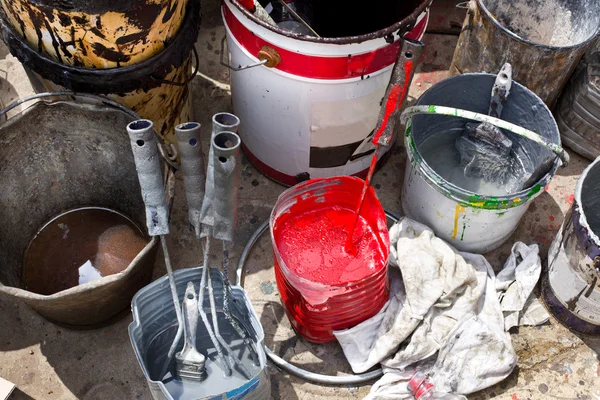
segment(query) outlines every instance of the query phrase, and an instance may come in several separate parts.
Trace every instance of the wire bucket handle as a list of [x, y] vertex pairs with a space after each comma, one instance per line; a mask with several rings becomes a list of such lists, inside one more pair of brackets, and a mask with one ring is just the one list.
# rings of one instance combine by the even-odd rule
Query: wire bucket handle
[[429, 114], [453, 116], [477, 121], [489, 123], [499, 128], [501, 128], [528, 139], [553, 152], [561, 161], [562, 169], [568, 165], [570, 158], [567, 152], [560, 145], [551, 142], [534, 132], [527, 129], [504, 120], [487, 115], [471, 111], [449, 107], [433, 105], [419, 105], [406, 108], [401, 115], [401, 121], [404, 125], [408, 119], [417, 114]]

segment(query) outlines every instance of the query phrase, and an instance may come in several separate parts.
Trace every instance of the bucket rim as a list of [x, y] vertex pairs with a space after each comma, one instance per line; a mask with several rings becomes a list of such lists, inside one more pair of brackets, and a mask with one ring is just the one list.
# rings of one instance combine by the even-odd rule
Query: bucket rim
[[584, 182], [592, 170], [596, 168], [600, 168], [600, 157], [598, 157], [590, 164], [589, 164], [581, 174], [575, 186], [574, 201], [574, 206], [579, 215], [579, 223], [596, 247], [600, 247], [600, 239], [597, 232], [594, 231], [589, 224], [586, 217], [583, 203], [581, 197], [584, 187]]
[[[355, 176], [336, 176], [325, 178], [314, 178], [296, 185], [288, 188], [278, 196], [278, 198], [272, 209], [269, 219], [269, 230], [273, 252], [276, 258], [281, 260], [281, 255], [278, 248], [275, 244], [274, 225], [277, 218], [276, 215], [277, 207], [282, 199], [286, 196], [289, 196], [291, 192], [307, 186], [315, 185], [314, 190], [325, 190], [325, 184], [341, 184], [341, 181], [351, 181], [359, 183], [363, 186], [365, 181]], [[328, 291], [327, 297], [335, 296], [339, 290], [343, 291], [348, 288], [352, 288], [371, 278], [368, 276], [360, 280], [348, 282], [344, 284], [325, 284], [307, 279], [296, 275], [294, 279], [304, 284], [309, 284], [315, 287], [315, 290], [321, 289]], [[386, 228], [386, 233], [388, 234], [387, 245], [383, 247], [387, 254], [384, 265], [381, 269], [387, 269], [390, 261], [391, 253], [389, 246], [389, 232]], [[378, 203], [383, 214], [384, 221], [387, 227], [387, 215], [378, 197], [373, 189], [375, 199]], [[284, 264], [279, 266], [286, 274], [290, 273], [289, 268]], [[334, 183], [337, 179], [340, 183]], [[378, 270], [371, 275], [376, 274]]]
[[200, 27], [201, 17], [199, 0], [189, 0], [179, 30], [165, 45], [162, 51], [143, 61], [129, 66], [103, 69], [77, 67], [60, 63], [49, 58], [33, 49], [27, 41], [17, 33], [8, 20], [4, 10], [0, 6], [0, 33], [11, 54], [15, 56], [26, 68], [38, 74], [43, 78], [63, 87], [67, 90], [96, 94], [125, 93], [143, 88], [148, 89], [164, 85], [162, 81], [174, 69], [181, 67], [194, 54], [191, 54], [197, 40]]
[[279, 26], [273, 26], [261, 20], [251, 13], [236, 0], [224, 0], [222, 7], [226, 7], [226, 3], [230, 3], [234, 6], [248, 19], [266, 29], [277, 34], [293, 39], [309, 42], [324, 44], [336, 44], [340, 45], [360, 43], [370, 40], [390, 36], [397, 32], [401, 36], [413, 29], [416, 23], [418, 16], [430, 6], [433, 0], [420, 0], [419, 6], [410, 14], [401, 20], [390, 26], [377, 31], [361, 35], [337, 37], [320, 37], [309, 36], [291, 32], [278, 27]]
[[[435, 188], [438, 192], [464, 206], [480, 209], [493, 210], [505, 210], [520, 206], [535, 198], [545, 191], [556, 172], [560, 163], [558, 156], [554, 161], [552, 169], [532, 186], [508, 195], [494, 196], [481, 194], [464, 189], [446, 180], [433, 169], [424, 159], [414, 141], [412, 133], [412, 117], [407, 119], [405, 133], [405, 145], [410, 163], [417, 166], [421, 174], [428, 184]], [[495, 79], [496, 75], [487, 73], [467, 73], [449, 77], [439, 82], [440, 83], [455, 79], [461, 79], [472, 76], [488, 76]], [[547, 105], [533, 92], [514, 80], [512, 85], [516, 85], [537, 98], [541, 107], [551, 116], [553, 115]], [[557, 139], [561, 144], [560, 133], [556, 122], [552, 116], [552, 124], [558, 134]], [[415, 105], [420, 105], [421, 97]], [[428, 89], [433, 89], [437, 84]]]
[[525, 44], [548, 50], [569, 50], [584, 47], [596, 39], [597, 36], [600, 32], [600, 24], [597, 26], [595, 31], [587, 38], [584, 41], [566, 46], [558, 46], [541, 44], [528, 40], [517, 35], [498, 21], [485, 5], [482, 0], [476, 0], [478, 6], [482, 9], [484, 13], [494, 24], [497, 27], [514, 39]]

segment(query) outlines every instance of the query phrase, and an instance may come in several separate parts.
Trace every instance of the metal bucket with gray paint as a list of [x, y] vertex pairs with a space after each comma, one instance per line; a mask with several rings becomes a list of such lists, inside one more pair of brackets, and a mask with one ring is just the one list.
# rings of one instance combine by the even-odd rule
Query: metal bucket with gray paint
[[600, 335], [600, 178], [600, 158], [598, 158], [581, 174], [575, 189], [574, 202], [566, 216], [562, 225], [549, 250], [548, 259], [548, 272], [542, 276], [542, 293], [545, 304], [558, 320], [574, 332], [586, 335]]
[[[407, 216], [431, 227], [437, 235], [460, 250], [481, 253], [493, 250], [506, 241], [513, 232], [534, 198], [541, 194], [551, 180], [560, 164], [559, 160], [555, 159], [550, 171], [529, 188], [505, 195], [487, 195], [467, 190], [448, 181], [429, 165], [435, 160], [424, 158], [421, 151], [427, 140], [440, 133], [442, 138], [461, 134], [469, 120], [455, 116], [439, 115], [415, 115], [407, 122], [405, 142], [408, 158], [402, 194], [402, 205]], [[438, 106], [451, 107], [486, 115], [489, 109], [490, 95], [496, 76], [491, 74], [465, 74], [455, 76], [439, 82], [422, 95], [415, 105], [427, 105], [434, 109]], [[555, 146], [560, 147], [560, 137], [557, 125], [548, 107], [532, 91], [513, 81], [510, 95], [502, 110], [502, 120], [537, 133]], [[533, 168], [554, 154], [531, 140], [503, 130], [506, 135], [515, 143], [514, 147]], [[447, 145], [454, 146], [454, 140]]]
[[507, 62], [513, 66], [513, 79], [527, 87], [539, 96], [551, 108], [585, 51], [589, 48], [600, 29], [600, 2], [593, 0], [470, 0], [466, 18], [455, 51], [450, 69], [451, 74], [478, 72], [496, 72]]
[[[244, 289], [238, 286], [231, 287], [231, 296], [233, 300], [229, 306], [233, 316], [246, 331], [254, 344], [259, 360], [253, 360], [246, 346], [226, 318], [219, 318], [219, 328], [222, 336], [246, 367], [254, 375], [249, 379], [244, 379], [236, 368], [231, 377], [226, 377], [218, 364], [216, 352], [205, 328], [201, 323], [198, 327], [197, 338], [197, 349], [207, 357], [206, 365], [207, 377], [203, 382], [184, 382], [171, 376], [176, 361], [174, 359], [165, 377], [159, 376], [178, 327], [176, 315], [173, 306], [167, 277], [164, 276], [137, 292], [132, 301], [134, 321], [129, 325], [129, 334], [135, 354], [146, 378], [152, 395], [155, 400], [187, 400], [218, 399], [260, 400], [270, 398], [270, 379], [266, 368], [267, 362], [263, 347], [264, 331]], [[202, 268], [176, 270], [174, 278], [181, 302], [184, 295], [187, 283], [194, 282], [197, 290], [201, 278]], [[210, 271], [213, 284], [217, 312], [222, 313], [224, 286], [223, 274], [213, 267]]]

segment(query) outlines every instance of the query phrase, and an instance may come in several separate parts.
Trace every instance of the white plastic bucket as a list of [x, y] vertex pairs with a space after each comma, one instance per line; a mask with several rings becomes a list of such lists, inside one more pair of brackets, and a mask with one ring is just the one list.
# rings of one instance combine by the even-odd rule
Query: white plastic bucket
[[239, 131], [246, 156], [265, 175], [286, 185], [292, 185], [310, 178], [321, 178], [342, 175], [366, 175], [374, 148], [370, 140], [377, 121], [382, 101], [399, 49], [401, 37], [397, 34], [407, 32], [406, 37], [421, 39], [427, 25], [429, 0], [422, 0], [411, 14], [393, 26], [370, 34], [353, 37], [331, 38], [319, 38], [296, 35], [266, 24], [242, 8], [236, 0], [224, 0], [222, 7], [231, 66], [238, 67], [259, 63], [258, 52], [266, 49], [279, 57], [280, 62], [272, 68], [263, 65], [231, 72], [231, 87], [234, 111], [242, 121]]

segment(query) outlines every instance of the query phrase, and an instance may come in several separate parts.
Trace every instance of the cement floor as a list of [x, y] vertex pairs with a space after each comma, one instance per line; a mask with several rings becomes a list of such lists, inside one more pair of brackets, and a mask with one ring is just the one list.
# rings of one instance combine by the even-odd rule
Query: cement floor
[[[90, 331], [75, 331], [64, 329], [46, 321], [23, 304], [11, 298], [0, 296], [0, 376], [15, 383], [18, 387], [11, 400], [36, 399], [68, 400], [149, 399], [150, 394], [130, 344], [126, 328], [132, 319], [130, 315], [108, 327]], [[519, 358], [518, 367], [505, 381], [482, 392], [471, 395], [469, 399], [600, 399], [600, 363], [598, 357], [600, 340], [583, 339], [572, 334], [553, 319], [541, 327], [519, 329], [512, 337]], [[270, 244], [263, 237], [248, 260], [245, 284], [266, 333], [265, 343], [279, 355], [300, 366], [319, 373], [340, 374], [351, 372], [337, 344], [315, 346], [295, 335], [284, 315], [274, 280]], [[219, 64], [219, 47], [224, 31], [220, 17], [218, 0], [206, 0], [203, 5], [202, 29], [196, 46], [201, 56], [200, 72], [193, 82], [194, 112], [208, 135], [211, 116], [217, 111], [231, 111], [228, 71]], [[570, 205], [575, 182], [588, 161], [572, 153], [572, 164], [556, 176], [548, 191], [535, 200], [512, 238], [502, 247], [488, 256], [494, 268], [500, 268], [514, 241], [538, 242], [544, 256]], [[244, 161], [241, 183], [239, 221], [232, 259], [236, 261], [241, 249], [254, 230], [266, 219], [283, 187], [269, 180]], [[270, 365], [273, 399], [336, 399], [361, 398], [369, 392], [369, 385], [338, 387], [328, 387], [311, 384], [283, 373]], [[445, 34], [427, 34], [424, 38], [427, 48], [411, 89], [409, 101], [413, 101], [431, 85], [446, 76], [457, 37]], [[199, 247], [187, 228], [187, 213], [179, 178], [171, 233], [169, 240], [175, 268], [195, 267], [201, 260]], [[390, 158], [374, 176], [373, 185], [386, 210], [401, 211], [400, 194], [406, 155], [401, 143], [397, 143]], [[33, 92], [19, 63], [0, 45], [0, 98], [4, 104]], [[165, 274], [164, 265], [159, 255], [154, 272], [155, 279]], [[217, 264], [218, 260], [216, 252], [212, 257]]]

